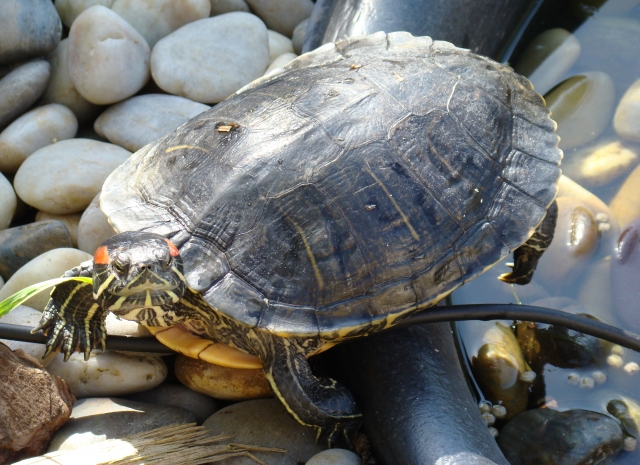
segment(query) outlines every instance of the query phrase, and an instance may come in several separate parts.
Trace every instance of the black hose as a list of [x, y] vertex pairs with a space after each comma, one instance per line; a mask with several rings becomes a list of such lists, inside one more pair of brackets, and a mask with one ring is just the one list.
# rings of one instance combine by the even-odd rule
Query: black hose
[[[640, 335], [588, 318], [553, 309], [525, 305], [507, 304], [471, 304], [436, 307], [432, 307], [421, 312], [410, 316], [396, 324], [392, 330], [422, 324], [452, 321], [483, 320], [508, 320], [531, 321], [563, 326], [576, 331], [606, 340], [632, 350], [640, 352]], [[159, 353], [171, 353], [172, 350], [163, 345], [153, 337], [141, 337], [107, 336], [107, 349], [114, 350]], [[44, 344], [46, 340], [45, 336], [41, 334], [31, 334], [29, 327], [6, 324], [0, 323], [0, 339], [6, 339]]]

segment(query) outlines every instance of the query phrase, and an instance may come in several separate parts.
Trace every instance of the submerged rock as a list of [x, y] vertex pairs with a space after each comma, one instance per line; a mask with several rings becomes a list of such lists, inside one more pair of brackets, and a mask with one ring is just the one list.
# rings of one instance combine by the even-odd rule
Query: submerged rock
[[616, 249], [611, 259], [611, 288], [617, 316], [629, 330], [636, 332], [640, 331], [640, 217], [627, 226], [620, 236]]

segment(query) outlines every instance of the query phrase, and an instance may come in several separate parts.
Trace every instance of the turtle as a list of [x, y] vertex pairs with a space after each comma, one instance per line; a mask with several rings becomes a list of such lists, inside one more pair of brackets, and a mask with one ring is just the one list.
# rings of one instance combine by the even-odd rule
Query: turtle
[[60, 350], [66, 355], [105, 346], [104, 319], [108, 312], [153, 328], [176, 329], [192, 338], [188, 349], [179, 340], [173, 344], [189, 355], [211, 345], [220, 360], [235, 349], [241, 364], [258, 360], [276, 396], [299, 422], [312, 427], [333, 446], [349, 440], [361, 423], [361, 413], [352, 395], [339, 381], [314, 376], [307, 358], [338, 343], [385, 330], [415, 312], [430, 307], [513, 252], [513, 269], [499, 278], [509, 283], [528, 284], [540, 257], [553, 238], [557, 213], [555, 204], [562, 154], [551, 115], [529, 81], [507, 66], [448, 43], [403, 32], [380, 32], [327, 44], [290, 62], [276, 73], [257, 80], [164, 137], [140, 149], [108, 177], [101, 192], [100, 205], [117, 234], [102, 243], [91, 260], [67, 272], [64, 276], [93, 276], [92, 284], [72, 280], [54, 288], [38, 328], [47, 335], [47, 351]]

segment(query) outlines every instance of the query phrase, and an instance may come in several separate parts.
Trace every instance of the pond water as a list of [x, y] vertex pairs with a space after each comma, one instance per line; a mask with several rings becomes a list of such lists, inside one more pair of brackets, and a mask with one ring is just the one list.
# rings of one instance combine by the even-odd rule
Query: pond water
[[[529, 77], [545, 99], [556, 121], [564, 155], [558, 202], [560, 209], [554, 242], [543, 257], [532, 283], [515, 288], [498, 280], [498, 276], [509, 271], [506, 260], [455, 292], [452, 297], [453, 304], [478, 303], [518, 303], [543, 306], [589, 315], [610, 324], [640, 333], [640, 0], [570, 0], [563, 2], [549, 0], [542, 3], [507, 60], [515, 70]], [[628, 434], [637, 438], [640, 425], [640, 355], [629, 350], [546, 325], [523, 323], [516, 329], [512, 322], [473, 322], [458, 323], [458, 329], [477, 383], [487, 400], [513, 407], [508, 417], [526, 408], [548, 407], [560, 410], [585, 409], [603, 413], [615, 412], [616, 400], [624, 402], [629, 411], [623, 422]], [[640, 450], [622, 452], [614, 463], [640, 463]], [[535, 380], [523, 381], [522, 373], [534, 371]]]

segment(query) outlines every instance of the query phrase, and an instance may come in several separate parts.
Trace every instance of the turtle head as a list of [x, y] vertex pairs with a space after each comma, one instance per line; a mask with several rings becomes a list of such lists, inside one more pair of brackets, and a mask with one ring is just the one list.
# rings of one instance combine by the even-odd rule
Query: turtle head
[[176, 304], [184, 294], [186, 285], [184, 280], [182, 262], [177, 248], [165, 237], [147, 232], [131, 231], [118, 234], [106, 240], [97, 250], [94, 256], [93, 285], [94, 298], [99, 302], [101, 306], [124, 318], [138, 320], [137, 314], [140, 309]]

